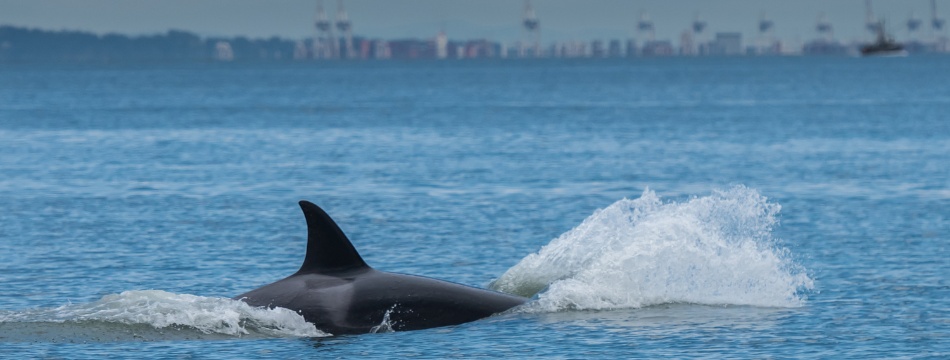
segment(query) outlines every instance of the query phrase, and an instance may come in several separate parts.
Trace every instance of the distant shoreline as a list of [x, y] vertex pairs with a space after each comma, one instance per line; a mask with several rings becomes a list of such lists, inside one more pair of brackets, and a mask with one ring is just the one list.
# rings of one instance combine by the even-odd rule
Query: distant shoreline
[[[159, 62], [173, 61], [202, 62], [225, 61], [257, 62], [288, 61], [406, 60], [513, 59], [606, 59], [666, 57], [777, 56], [850, 56], [860, 44], [842, 44], [817, 40], [803, 45], [800, 50], [785, 52], [770, 48], [741, 47], [741, 39], [731, 39], [728, 49], [713, 41], [698, 46], [699, 53], [684, 54], [676, 53], [668, 42], [649, 42], [638, 45], [632, 39], [621, 45], [620, 40], [565, 43], [554, 44], [541, 50], [525, 47], [518, 44], [503, 44], [484, 39], [460, 41], [448, 41], [443, 35], [430, 39], [409, 39], [391, 40], [369, 39], [363, 37], [295, 40], [276, 37], [252, 39], [245, 37], [202, 37], [192, 32], [172, 30], [162, 34], [131, 36], [111, 33], [102, 35], [80, 31], [55, 31], [0, 25], [0, 62], [7, 63], [29, 62], [80, 62], [101, 63], [134, 61]], [[907, 43], [912, 53], [937, 53], [929, 44]], [[724, 33], [716, 35], [737, 36], [734, 34]]]

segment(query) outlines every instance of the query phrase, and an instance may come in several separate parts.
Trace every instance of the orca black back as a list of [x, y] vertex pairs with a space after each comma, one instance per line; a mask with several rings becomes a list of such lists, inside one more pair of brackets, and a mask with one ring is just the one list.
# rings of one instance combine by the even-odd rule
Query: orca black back
[[346, 236], [339, 227], [329, 216], [325, 211], [318, 206], [303, 199], [299, 204], [305, 216], [308, 229], [308, 238], [306, 255], [303, 264], [296, 274], [317, 273], [329, 273], [350, 271], [368, 267]]
[[421, 329], [459, 324], [484, 318], [522, 304], [528, 299], [521, 297], [425, 277], [378, 271], [368, 266], [336, 223], [319, 206], [307, 201], [299, 201], [308, 224], [308, 242], [304, 262], [297, 272], [286, 278], [235, 297], [253, 306], [282, 307], [295, 311], [319, 329], [334, 334], [354, 334], [371, 332], [383, 325], [397, 331]]

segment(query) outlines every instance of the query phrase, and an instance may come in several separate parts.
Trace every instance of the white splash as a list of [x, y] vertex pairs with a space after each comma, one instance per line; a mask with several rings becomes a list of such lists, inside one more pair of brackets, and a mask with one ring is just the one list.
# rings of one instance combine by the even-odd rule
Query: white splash
[[380, 324], [371, 328], [369, 333], [388, 333], [395, 332], [392, 325], [391, 320], [391, 314], [395, 309], [396, 305], [393, 305], [393, 307], [386, 311], [382, 320]]
[[251, 306], [243, 302], [225, 298], [207, 297], [184, 294], [177, 294], [156, 290], [130, 291], [103, 296], [100, 300], [87, 304], [62, 306], [57, 308], [47, 308], [18, 311], [0, 312], [0, 323], [108, 323], [130, 325], [148, 325], [157, 329], [191, 328], [206, 334], [215, 334], [233, 336], [253, 335], [259, 337], [320, 337], [330, 335], [318, 330], [301, 316], [289, 309], [279, 308], [269, 309]]
[[668, 303], [685, 303], [719, 305], [748, 305], [770, 307], [800, 307], [806, 299], [802, 292], [813, 287], [813, 282], [801, 267], [792, 262], [788, 250], [777, 246], [770, 234], [781, 206], [770, 202], [754, 190], [738, 186], [726, 191], [718, 191], [709, 196], [691, 199], [683, 203], [663, 203], [653, 191], [645, 190], [639, 200], [624, 199], [596, 212], [575, 228], [552, 241], [537, 253], [527, 256], [490, 285], [492, 289], [529, 297], [537, 294], [537, 298], [522, 307], [523, 312], [548, 312], [566, 309], [602, 309], [633, 308]]

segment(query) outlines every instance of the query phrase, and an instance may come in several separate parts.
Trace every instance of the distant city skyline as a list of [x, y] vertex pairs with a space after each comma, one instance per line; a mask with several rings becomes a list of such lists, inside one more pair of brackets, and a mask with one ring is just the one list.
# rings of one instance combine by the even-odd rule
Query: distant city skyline
[[[820, 12], [833, 24], [835, 39], [845, 42], [870, 38], [864, 26], [865, 16], [865, 0], [801, 0], [793, 2], [776, 0], [675, 0], [671, 1], [651, 0], [533, 0], [532, 4], [540, 22], [542, 43], [557, 41], [588, 41], [594, 39], [624, 39], [636, 37], [635, 25], [642, 11], [648, 13], [655, 26], [656, 39], [679, 43], [680, 35], [699, 14], [708, 24], [706, 36], [721, 32], [740, 32], [748, 42], [756, 38], [758, 21], [763, 13], [775, 23], [774, 36], [792, 41], [806, 41], [817, 37], [815, 26]], [[55, 30], [80, 30], [102, 34], [111, 32], [134, 35], [161, 33], [171, 29], [191, 31], [204, 36], [246, 36], [256, 38], [276, 36], [293, 39], [302, 39], [314, 36], [315, 0], [208, 0], [198, 1], [176, 0], [0, 0], [0, 24]], [[352, 22], [354, 34], [381, 39], [416, 38], [432, 38], [441, 28], [453, 39], [487, 38], [495, 41], [512, 42], [521, 39], [522, 0], [486, 0], [475, 2], [459, 0], [345, 0], [344, 4]], [[889, 31], [899, 39], [906, 39], [908, 35], [905, 24], [912, 12], [925, 23], [916, 35], [922, 39], [929, 34], [930, 0], [872, 0], [875, 16], [886, 18]], [[950, 1], [937, 0], [939, 17], [950, 18]], [[337, 0], [324, 0], [324, 6], [331, 18], [336, 10]]]

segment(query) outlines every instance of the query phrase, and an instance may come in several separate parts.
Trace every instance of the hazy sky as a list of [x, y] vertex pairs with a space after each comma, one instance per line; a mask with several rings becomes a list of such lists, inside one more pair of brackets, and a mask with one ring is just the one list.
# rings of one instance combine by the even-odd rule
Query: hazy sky
[[[780, 38], [806, 40], [815, 37], [814, 27], [819, 13], [824, 12], [833, 24], [836, 38], [846, 41], [866, 37], [863, 27], [865, 16], [864, 0], [533, 0], [533, 4], [541, 24], [543, 41], [627, 38], [634, 34], [634, 25], [642, 10], [647, 12], [655, 24], [657, 38], [678, 42], [680, 34], [698, 14], [709, 23], [708, 32], [739, 31], [747, 41], [755, 37], [757, 23], [763, 11], [776, 25], [775, 34]], [[176, 29], [192, 31], [204, 36], [234, 36], [269, 37], [274, 35], [296, 39], [312, 36], [316, 0], [0, 0], [0, 24], [52, 29], [84, 30], [99, 33], [151, 34]], [[345, 0], [345, 5], [353, 24], [354, 33], [376, 38], [431, 37], [443, 27], [451, 39], [487, 38], [499, 41], [515, 41], [521, 37], [519, 25], [523, 8], [523, 0]], [[929, 34], [930, 0], [873, 0], [874, 13], [887, 19], [890, 32], [902, 39], [909, 35], [904, 24], [912, 12], [926, 21], [920, 36]], [[944, 18], [950, 17], [950, 0], [937, 0], [938, 10]], [[337, 0], [324, 0], [324, 5], [331, 16], [336, 12]]]

